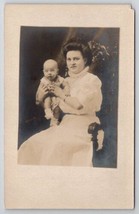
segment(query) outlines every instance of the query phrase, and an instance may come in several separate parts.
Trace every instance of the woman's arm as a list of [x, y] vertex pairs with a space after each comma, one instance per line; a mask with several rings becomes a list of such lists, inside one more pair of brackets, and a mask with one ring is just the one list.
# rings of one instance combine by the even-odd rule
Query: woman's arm
[[55, 87], [53, 91], [54, 94], [61, 99], [66, 103], [70, 105], [72, 107], [79, 110], [80, 109], [84, 108], [83, 107], [80, 102], [79, 102], [77, 98], [68, 96], [66, 96], [64, 92], [60, 87], [56, 86]]
[[36, 93], [36, 103], [37, 105], [42, 104], [45, 97], [48, 92], [47, 86], [44, 85], [40, 83], [40, 84]]
[[78, 110], [82, 109], [83, 107], [80, 103], [77, 98], [68, 96], [65, 96], [63, 100], [65, 102], [74, 108]]

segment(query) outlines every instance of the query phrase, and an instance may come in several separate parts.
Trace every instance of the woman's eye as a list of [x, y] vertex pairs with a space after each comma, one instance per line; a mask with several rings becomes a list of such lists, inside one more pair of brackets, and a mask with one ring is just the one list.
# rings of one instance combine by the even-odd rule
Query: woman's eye
[[78, 58], [73, 59], [76, 61], [77, 61], [80, 59]]

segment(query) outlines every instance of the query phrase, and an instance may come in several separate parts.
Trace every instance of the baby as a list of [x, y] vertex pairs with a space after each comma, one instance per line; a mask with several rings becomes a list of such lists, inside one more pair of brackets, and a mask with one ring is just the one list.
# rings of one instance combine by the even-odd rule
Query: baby
[[43, 105], [46, 119], [51, 119], [50, 126], [58, 125], [59, 123], [60, 110], [59, 105], [59, 98], [55, 96], [52, 92], [52, 90], [55, 85], [59, 87], [64, 90], [66, 96], [69, 96], [70, 94], [69, 86], [65, 79], [58, 75], [58, 71], [59, 71], [57, 62], [56, 61], [52, 59], [49, 59], [45, 61], [43, 65], [43, 69], [44, 77], [40, 80], [40, 84], [37, 91], [36, 96], [36, 104], [38, 104], [37, 97], [38, 92], [39, 94], [40, 86], [42, 85], [47, 87], [47, 90], [48, 92], [43, 102]]

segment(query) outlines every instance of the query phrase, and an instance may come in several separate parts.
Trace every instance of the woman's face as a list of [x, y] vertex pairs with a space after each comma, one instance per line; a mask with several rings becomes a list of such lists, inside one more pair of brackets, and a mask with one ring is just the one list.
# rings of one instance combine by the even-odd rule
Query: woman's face
[[85, 67], [86, 61], [83, 57], [81, 52], [77, 50], [72, 50], [74, 51], [68, 51], [66, 57], [67, 66], [70, 71], [75, 74], [77, 74], [81, 72]]

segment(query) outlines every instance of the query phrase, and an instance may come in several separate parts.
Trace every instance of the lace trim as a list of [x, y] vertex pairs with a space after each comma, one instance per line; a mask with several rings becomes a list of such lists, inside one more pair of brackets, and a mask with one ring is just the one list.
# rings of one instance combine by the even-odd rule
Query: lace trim
[[72, 73], [69, 69], [68, 73], [70, 77], [76, 79], [80, 77], [82, 77], [88, 72], [89, 68], [89, 66], [87, 66], [86, 68], [85, 66], [85, 70], [84, 68], [80, 73], [76, 74]]

